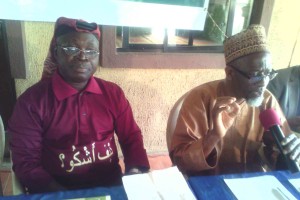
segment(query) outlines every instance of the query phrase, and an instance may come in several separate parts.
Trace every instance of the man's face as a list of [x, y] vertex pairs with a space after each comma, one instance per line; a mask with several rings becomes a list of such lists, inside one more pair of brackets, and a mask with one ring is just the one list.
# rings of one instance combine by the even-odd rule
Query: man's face
[[[95, 36], [90, 33], [75, 32], [71, 32], [57, 38], [56, 43], [57, 41], [57, 49], [55, 54], [58, 65], [59, 74], [63, 77], [65, 81], [71, 84], [75, 84], [86, 83], [89, 79], [95, 72], [98, 65], [99, 55], [97, 54], [90, 56], [83, 52], [85, 50], [99, 51], [99, 42]], [[70, 52], [63, 49], [66, 47], [76, 47], [72, 49], [77, 49], [83, 50], [76, 54], [70, 54]]]
[[263, 95], [267, 85], [270, 80], [270, 76], [268, 76], [272, 71], [271, 58], [270, 54], [265, 52], [261, 52], [259, 53], [255, 53], [245, 56], [234, 61], [229, 64], [228, 65], [232, 73], [232, 83], [233, 90], [237, 96], [237, 98], [245, 98], [248, 104], [256, 107], [260, 106], [263, 100]]

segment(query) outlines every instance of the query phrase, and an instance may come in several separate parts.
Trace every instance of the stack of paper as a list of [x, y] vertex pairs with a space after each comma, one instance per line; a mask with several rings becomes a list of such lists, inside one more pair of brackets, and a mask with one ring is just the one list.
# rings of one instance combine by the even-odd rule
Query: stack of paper
[[225, 182], [229, 187], [236, 197], [237, 199], [242, 200], [254, 200], [252, 199], [259, 200], [296, 200], [296, 199], [278, 180], [278, 179], [273, 176], [269, 175], [265, 175], [261, 176], [248, 178], [246, 178], [224, 179]]
[[166, 168], [168, 169], [159, 170], [155, 170], [151, 172], [143, 174], [130, 175], [122, 177], [123, 183], [127, 196], [129, 200], [178, 200], [196, 200], [195, 196], [194, 196], [182, 174], [177, 167]]

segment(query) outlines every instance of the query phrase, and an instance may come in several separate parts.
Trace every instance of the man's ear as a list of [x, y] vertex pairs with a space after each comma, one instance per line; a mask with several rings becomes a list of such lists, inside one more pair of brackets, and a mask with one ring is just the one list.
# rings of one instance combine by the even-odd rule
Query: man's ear
[[225, 69], [226, 79], [229, 80], [233, 80], [233, 70], [230, 66], [226, 65]]

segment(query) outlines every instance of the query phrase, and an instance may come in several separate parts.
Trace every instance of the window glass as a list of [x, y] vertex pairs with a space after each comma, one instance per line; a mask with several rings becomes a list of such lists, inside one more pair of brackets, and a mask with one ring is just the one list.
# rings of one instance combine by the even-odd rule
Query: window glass
[[250, 19], [252, 10], [252, 1], [254, 0], [237, 0], [236, 2], [234, 16], [233, 25], [232, 34], [235, 34], [246, 28], [249, 24]]
[[253, 0], [210, 0], [209, 4], [207, 17], [205, 22], [204, 31], [194, 30], [170, 29], [163, 29], [144, 27], [117, 27], [116, 36], [116, 47], [118, 51], [143, 51], [146, 49], [160, 49], [165, 52], [172, 51], [187, 51], [194, 48], [202, 51], [214, 49], [214, 47], [221, 47], [226, 35], [231, 35], [241, 31], [243, 29], [249, 25], [252, 10]]

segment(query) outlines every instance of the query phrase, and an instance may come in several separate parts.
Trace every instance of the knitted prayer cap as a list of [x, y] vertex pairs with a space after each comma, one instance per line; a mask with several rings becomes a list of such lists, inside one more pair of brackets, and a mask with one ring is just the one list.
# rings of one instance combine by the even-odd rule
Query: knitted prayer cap
[[260, 52], [270, 52], [267, 44], [267, 40], [265, 30], [263, 26], [254, 24], [255, 25], [250, 25], [247, 29], [230, 37], [226, 38], [223, 43], [224, 45], [224, 51], [226, 64], [227, 64], [236, 59], [253, 53]]

